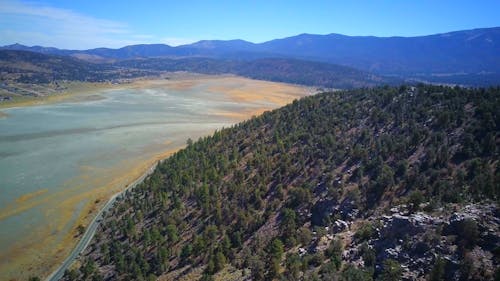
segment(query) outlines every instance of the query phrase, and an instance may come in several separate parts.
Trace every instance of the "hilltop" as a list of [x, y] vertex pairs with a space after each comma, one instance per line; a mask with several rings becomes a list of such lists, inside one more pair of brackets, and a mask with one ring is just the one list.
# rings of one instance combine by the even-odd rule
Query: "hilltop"
[[154, 280], [157, 276], [161, 280], [370, 280], [424, 280], [493, 280], [499, 273], [498, 251], [500, 244], [498, 199], [500, 195], [498, 159], [500, 88], [472, 89], [419, 85], [415, 87], [386, 87], [322, 93], [295, 101], [291, 104], [195, 141], [188, 140], [187, 147], [159, 164], [154, 173], [141, 184], [129, 192], [105, 215], [96, 235], [75, 269], [68, 271], [64, 280]]

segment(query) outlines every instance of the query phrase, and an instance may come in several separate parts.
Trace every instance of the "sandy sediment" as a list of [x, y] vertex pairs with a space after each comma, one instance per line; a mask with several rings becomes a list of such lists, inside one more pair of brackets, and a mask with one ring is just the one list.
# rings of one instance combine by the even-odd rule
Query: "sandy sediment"
[[16, 203], [19, 204], [31, 199], [39, 196], [49, 191], [47, 190], [49, 189], [44, 188], [46, 189], [42, 189], [29, 193], [25, 194], [21, 196], [17, 199], [16, 198]]
[[236, 101], [244, 102], [255, 101], [261, 99], [281, 105], [285, 105], [291, 96], [300, 97], [304, 96], [304, 93], [309, 91], [306, 87], [282, 83], [257, 80], [231, 75], [208, 75], [188, 73], [172, 73], [168, 79], [145, 79], [141, 78], [133, 80], [129, 83], [119, 84], [82, 82], [70, 82], [64, 85], [66, 89], [63, 91], [52, 95], [36, 97], [21, 97], [12, 101], [0, 103], [0, 108], [5, 108], [31, 106], [64, 102], [73, 102], [94, 100], [104, 98], [100, 95], [96, 95], [96, 93], [102, 93], [108, 90], [133, 89], [158, 88], [166, 88], [178, 91], [188, 90], [201, 85], [209, 85], [208, 90], [212, 92], [225, 94]]
[[208, 90], [215, 93], [221, 93], [237, 102], [250, 102], [263, 101], [274, 104], [276, 106], [282, 106], [294, 100], [292, 99], [303, 97], [308, 90], [306, 87], [297, 86], [288, 84], [264, 81], [254, 80], [238, 77], [226, 77], [220, 78], [220, 82], [209, 87]]

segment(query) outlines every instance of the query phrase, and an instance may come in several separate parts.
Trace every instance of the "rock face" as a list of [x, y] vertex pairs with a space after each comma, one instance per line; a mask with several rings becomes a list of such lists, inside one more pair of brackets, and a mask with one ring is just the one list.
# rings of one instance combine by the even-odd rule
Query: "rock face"
[[354, 203], [353, 199], [347, 198], [343, 200], [338, 209], [338, 212], [343, 220], [351, 221], [358, 217], [359, 213], [359, 211], [356, 207], [355, 201]]
[[[333, 200], [321, 200], [316, 203], [312, 209], [311, 222], [312, 225], [321, 226], [325, 226], [329, 225], [333, 221], [351, 221], [358, 217], [359, 211], [356, 207], [355, 203], [349, 198], [345, 198], [342, 202], [339, 203]], [[342, 226], [337, 224], [343, 224], [345, 223], [337, 222], [334, 227], [340, 227]], [[339, 217], [341, 220], [335, 220], [334, 217]]]
[[[383, 215], [371, 221], [378, 226], [374, 237], [365, 242], [375, 252], [376, 262], [375, 270], [380, 272], [383, 262], [388, 259], [394, 260], [401, 264], [404, 280], [422, 280], [426, 278], [437, 263], [443, 264], [444, 275], [447, 280], [468, 280], [466, 276], [473, 274], [480, 276], [479, 280], [493, 279], [499, 260], [495, 253], [500, 246], [500, 234], [498, 214], [498, 208], [493, 204], [490, 205], [468, 205], [454, 213], [447, 215], [434, 216], [420, 212], [408, 215], [403, 213], [398, 213], [390, 215]], [[362, 241], [353, 240], [345, 252], [345, 259], [355, 263], [363, 258]], [[466, 265], [461, 259], [465, 256]]]
[[323, 201], [319, 201], [313, 206], [312, 211], [311, 220], [311, 224], [317, 226], [327, 226], [330, 222], [330, 218], [332, 214], [335, 210], [336, 205], [334, 201], [332, 200], [325, 200]]

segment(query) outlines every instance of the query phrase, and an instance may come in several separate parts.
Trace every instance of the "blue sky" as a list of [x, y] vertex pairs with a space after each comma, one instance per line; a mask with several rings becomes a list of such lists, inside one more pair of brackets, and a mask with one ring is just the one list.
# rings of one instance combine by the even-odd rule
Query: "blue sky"
[[187, 0], [166, 1], [86, 0], [44, 0], [34, 1], [12, 0], [0, 0], [0, 45], [19, 43], [27, 45], [55, 46], [59, 48], [82, 49], [98, 47], [121, 47], [126, 45], [144, 43], [162, 43], [173, 45], [189, 43], [204, 39], [242, 39], [253, 42], [259, 42], [306, 33], [320, 34], [337, 33], [349, 35], [399, 36], [412, 36], [432, 34], [467, 29], [500, 26], [500, 1], [430, 0], [401, 0], [385, 1], [381, 0], [335, 1], [256, 0], [252, 1], [235, 0], [231, 1]]

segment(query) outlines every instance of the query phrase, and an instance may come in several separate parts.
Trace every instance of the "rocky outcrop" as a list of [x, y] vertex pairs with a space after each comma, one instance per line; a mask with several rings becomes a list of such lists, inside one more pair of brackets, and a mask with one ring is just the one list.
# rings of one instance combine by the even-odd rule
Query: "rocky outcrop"
[[[334, 220], [335, 227], [339, 227], [345, 229], [345, 221], [351, 221], [357, 218], [359, 214], [359, 210], [357, 208], [355, 203], [350, 198], [346, 198], [339, 203], [333, 200], [320, 200], [312, 207], [311, 222], [312, 225], [321, 226], [325, 226], [329, 225]], [[341, 219], [339, 220], [335, 219], [336, 217]]]
[[[404, 280], [422, 280], [426, 278], [440, 259], [447, 280], [458, 280], [465, 274], [480, 274], [484, 280], [492, 279], [499, 261], [495, 254], [500, 245], [499, 239], [500, 235], [498, 213], [498, 208], [495, 204], [479, 205], [471, 204], [449, 214], [445, 212], [432, 214], [428, 214], [421, 212], [410, 214], [399, 212], [388, 215], [383, 215], [371, 221], [376, 230], [374, 236], [366, 242], [369, 248], [375, 252], [375, 273], [380, 272], [383, 262], [388, 259], [394, 260], [401, 264]], [[354, 239], [344, 253], [344, 257], [347, 261], [357, 264], [363, 261], [363, 242], [358, 240]]]

